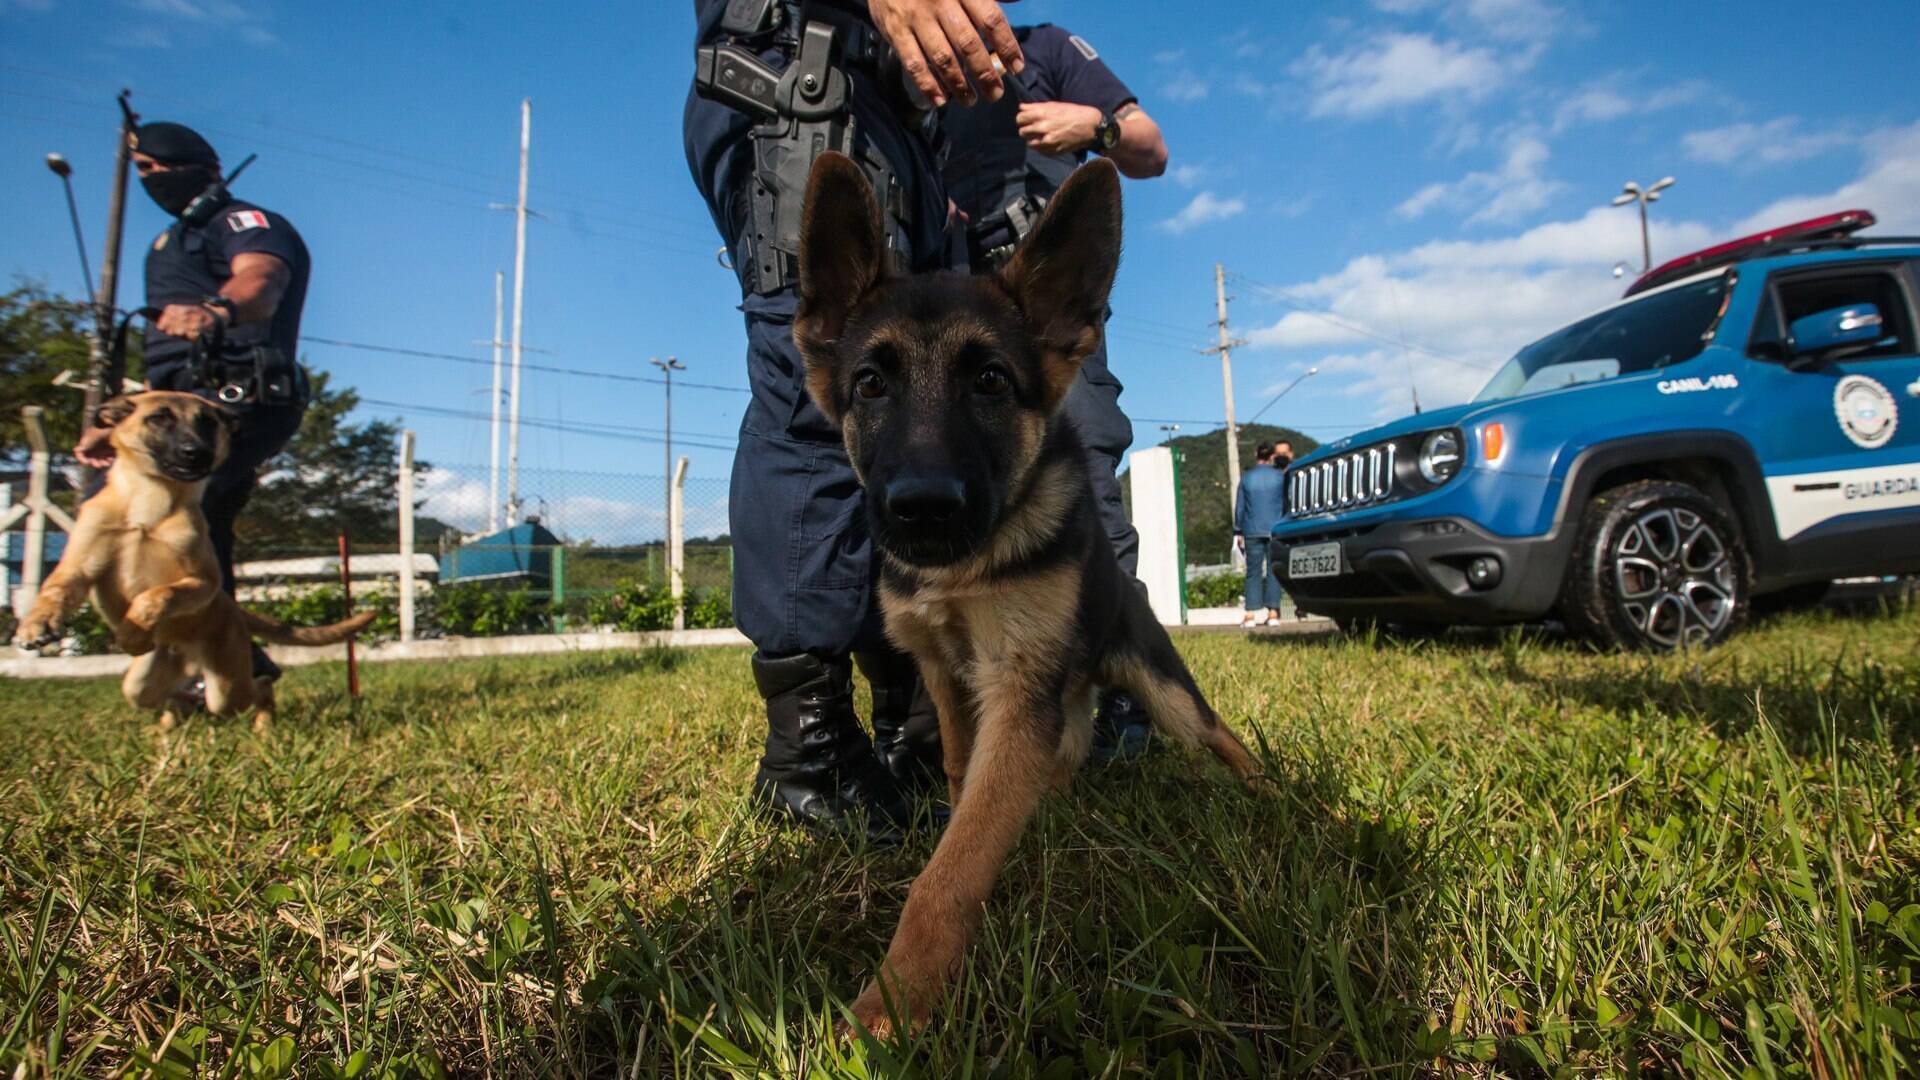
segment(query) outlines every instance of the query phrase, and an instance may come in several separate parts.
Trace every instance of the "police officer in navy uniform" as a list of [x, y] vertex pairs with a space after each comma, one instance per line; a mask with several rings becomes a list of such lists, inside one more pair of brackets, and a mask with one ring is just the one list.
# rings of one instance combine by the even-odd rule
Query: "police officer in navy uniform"
[[[1164, 174], [1168, 154], [1159, 128], [1086, 39], [1053, 24], [1014, 28], [1028, 65], [999, 101], [943, 110], [942, 125], [949, 146], [943, 171], [948, 191], [966, 221], [968, 260], [973, 272], [997, 270], [1038, 220], [1041, 210], [1070, 173], [1093, 152], [1107, 156], [1128, 178], [1148, 179]], [[1104, 341], [1085, 361], [1063, 407], [1085, 443], [1096, 503], [1121, 567], [1131, 576], [1138, 564], [1138, 535], [1127, 518], [1116, 471], [1133, 438], [1131, 424], [1117, 403], [1123, 387], [1110, 372]], [[1144, 749], [1150, 728], [1148, 717], [1118, 690], [1104, 693], [1096, 717], [1095, 757], [1110, 758]]]
[[[806, 395], [802, 361], [792, 341], [801, 196], [812, 160], [822, 148], [843, 151], [864, 167], [889, 218], [889, 246], [897, 270], [918, 271], [947, 267], [948, 202], [937, 168], [935, 112], [943, 104], [998, 100], [1004, 89], [993, 60], [1016, 72], [1026, 67], [1007, 20], [994, 0], [696, 0], [696, 70], [683, 125], [688, 162], [740, 280], [748, 343], [747, 365], [752, 397], [741, 424], [730, 494], [736, 623], [756, 647], [751, 669], [767, 708], [768, 734], [753, 793], [776, 816], [826, 830], [861, 822], [874, 840], [894, 840], [912, 817], [901, 784], [925, 775], [926, 752], [899, 754], [917, 685], [913, 663], [886, 643], [873, 597], [875, 569], [861, 491], [837, 432]], [[854, 709], [851, 676], [856, 661], [873, 688], [875, 738], [869, 739]]]
[[[210, 476], [201, 504], [227, 592], [234, 592], [234, 525], [255, 487], [260, 467], [280, 451], [298, 430], [310, 392], [306, 376], [296, 362], [299, 327], [310, 271], [309, 254], [297, 230], [279, 214], [230, 195], [224, 186], [219, 155], [199, 133], [177, 123], [152, 122], [135, 129], [131, 156], [147, 194], [174, 220], [153, 241], [146, 259], [146, 304], [160, 312], [150, 320], [145, 341], [146, 384], [153, 389], [191, 392], [219, 401], [240, 417], [227, 460]], [[86, 432], [74, 452], [82, 462], [102, 469], [111, 464], [113, 451], [102, 428]], [[256, 643], [254, 651], [255, 676], [277, 677], [279, 671]], [[110, 373], [109, 386], [119, 386], [119, 373]]]

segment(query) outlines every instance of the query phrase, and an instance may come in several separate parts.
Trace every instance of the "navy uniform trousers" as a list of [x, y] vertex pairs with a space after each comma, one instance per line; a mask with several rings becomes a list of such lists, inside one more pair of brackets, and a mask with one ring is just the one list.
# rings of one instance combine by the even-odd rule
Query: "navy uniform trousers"
[[[886, 646], [873, 594], [875, 567], [863, 495], [837, 432], [804, 390], [804, 365], [790, 334], [797, 300], [793, 286], [757, 294], [743, 272], [742, 286], [751, 400], [743, 417], [731, 480], [730, 527], [734, 551], [734, 612], [737, 626], [769, 658], [805, 653], [828, 658]], [[894, 227], [894, 242], [915, 271], [944, 266], [946, 201], [929, 146], [883, 106], [878, 88], [864, 71], [849, 72], [850, 104], [862, 141], [885, 159], [903, 187], [910, 228]], [[682, 127], [690, 169], [737, 269], [753, 266], [751, 201], [753, 149], [749, 122], [740, 112], [689, 93]]]

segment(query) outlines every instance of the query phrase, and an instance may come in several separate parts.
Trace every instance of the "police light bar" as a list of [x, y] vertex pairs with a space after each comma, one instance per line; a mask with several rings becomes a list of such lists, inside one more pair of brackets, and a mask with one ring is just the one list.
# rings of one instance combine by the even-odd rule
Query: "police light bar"
[[1761, 247], [1786, 242], [1808, 242], [1847, 236], [1876, 224], [1876, 217], [1866, 209], [1854, 209], [1782, 226], [1717, 245], [1679, 257], [1654, 268], [1637, 279], [1622, 295], [1628, 297], [1692, 274], [1739, 261]]

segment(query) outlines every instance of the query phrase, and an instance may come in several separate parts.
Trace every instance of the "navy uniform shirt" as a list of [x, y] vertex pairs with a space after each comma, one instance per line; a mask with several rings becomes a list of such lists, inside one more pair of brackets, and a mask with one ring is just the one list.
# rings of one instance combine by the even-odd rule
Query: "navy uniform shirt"
[[[973, 107], [947, 106], [941, 117], [948, 142], [947, 157], [943, 172], [951, 199], [976, 223], [1000, 210], [1023, 193], [1047, 198], [1088, 155], [1085, 150], [1069, 155], [1044, 155], [1027, 147], [1018, 132], [1016, 95], [1010, 91], [997, 102], [981, 102]], [[1091, 106], [1109, 114], [1137, 99], [1086, 40], [1050, 23], [1014, 28], [1027, 62], [1021, 77], [1030, 101], [1058, 101]]]
[[[206, 224], [195, 227], [176, 219], [152, 243], [146, 259], [146, 303], [154, 308], [172, 304], [198, 304], [215, 293], [232, 275], [231, 260], [242, 253], [257, 252], [274, 256], [287, 266], [291, 276], [270, 322], [241, 323], [226, 330], [227, 342], [240, 345], [273, 344], [289, 361], [296, 359], [299, 328], [309, 277], [309, 254], [300, 235], [284, 217], [242, 200], [233, 200], [218, 210]], [[158, 365], [187, 358], [192, 343], [148, 327], [145, 358], [149, 370]]]

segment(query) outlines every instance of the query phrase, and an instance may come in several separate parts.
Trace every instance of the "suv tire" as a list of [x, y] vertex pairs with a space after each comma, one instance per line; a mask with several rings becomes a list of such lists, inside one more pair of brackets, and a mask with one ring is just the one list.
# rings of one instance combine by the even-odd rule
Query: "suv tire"
[[1583, 512], [1572, 561], [1563, 586], [1562, 611], [1570, 628], [1600, 647], [1663, 651], [1718, 645], [1745, 623], [1751, 604], [1751, 564], [1737, 525], [1719, 504], [1694, 486], [1666, 480], [1645, 480], [1613, 488], [1592, 498]]

